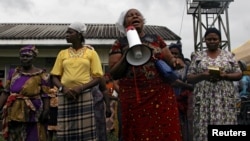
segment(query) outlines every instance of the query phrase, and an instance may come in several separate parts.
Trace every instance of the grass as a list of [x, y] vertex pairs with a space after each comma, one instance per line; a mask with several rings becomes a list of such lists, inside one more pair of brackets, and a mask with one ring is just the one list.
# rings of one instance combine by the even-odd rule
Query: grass
[[114, 132], [110, 132], [112, 133], [108, 133], [107, 136], [107, 141], [118, 141], [117, 135], [116, 137], [114, 134]]
[[[108, 141], [118, 141], [118, 138], [112, 133], [108, 133], [107, 136]], [[0, 137], [0, 141], [5, 141], [2, 136], [1, 134]], [[56, 141], [55, 137], [53, 140], [54, 141]]]
[[0, 137], [0, 141], [4, 141], [3, 136], [2, 138], [2, 134]]

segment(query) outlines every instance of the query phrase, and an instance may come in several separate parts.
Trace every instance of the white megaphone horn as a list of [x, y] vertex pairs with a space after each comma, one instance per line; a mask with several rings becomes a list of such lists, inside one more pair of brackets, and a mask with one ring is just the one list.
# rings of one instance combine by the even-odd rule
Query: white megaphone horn
[[128, 63], [134, 66], [139, 66], [144, 64], [148, 62], [152, 55], [152, 53], [151, 49], [147, 46], [142, 44], [138, 34], [134, 26], [128, 26], [126, 29], [126, 33], [129, 45], [129, 49], [126, 55], [126, 59]]

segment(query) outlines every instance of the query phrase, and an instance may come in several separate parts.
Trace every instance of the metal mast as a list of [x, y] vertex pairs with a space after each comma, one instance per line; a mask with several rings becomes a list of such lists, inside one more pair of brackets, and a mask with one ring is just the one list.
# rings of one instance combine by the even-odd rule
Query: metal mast
[[196, 51], [200, 51], [204, 49], [204, 39], [203, 37], [205, 32], [208, 27], [215, 27], [219, 30], [220, 30], [222, 38], [221, 48], [223, 49], [227, 49], [231, 52], [230, 34], [229, 30], [229, 26], [228, 9], [230, 2], [233, 2], [233, 0], [186, 0], [187, 4], [187, 14], [192, 14], [193, 18], [193, 23], [194, 43], [194, 50]]

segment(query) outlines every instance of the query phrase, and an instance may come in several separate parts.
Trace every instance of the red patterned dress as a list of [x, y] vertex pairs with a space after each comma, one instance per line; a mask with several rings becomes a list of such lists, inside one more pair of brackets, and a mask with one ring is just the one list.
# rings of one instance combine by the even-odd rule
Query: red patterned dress
[[[154, 64], [153, 58], [148, 62], [141, 66], [129, 66], [126, 72], [123, 77], [119, 79], [119, 97], [121, 105], [121, 125], [122, 139], [125, 141], [181, 141], [181, 137], [179, 117], [176, 99], [174, 94], [173, 89], [170, 84], [163, 80], [159, 73], [157, 71]], [[166, 45], [162, 38], [156, 35], [146, 35], [140, 39], [144, 43], [157, 50], [166, 47]], [[124, 47], [127, 47], [128, 45], [127, 39], [124, 37], [117, 40], [111, 49], [110, 54], [122, 53]]]

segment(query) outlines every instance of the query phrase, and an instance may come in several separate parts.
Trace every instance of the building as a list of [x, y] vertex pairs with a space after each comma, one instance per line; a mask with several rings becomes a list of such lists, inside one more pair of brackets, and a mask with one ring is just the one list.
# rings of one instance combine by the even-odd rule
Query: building
[[232, 50], [232, 51], [235, 55], [235, 56], [238, 61], [241, 60], [245, 61], [247, 64], [248, 67], [249, 65], [248, 69], [250, 70], [250, 53], [249, 55], [250, 47], [250, 40], [247, 41], [240, 46]]
[[[65, 33], [70, 23], [0, 23], [0, 79], [5, 81], [7, 74], [8, 70], [13, 67], [17, 66], [19, 63], [18, 52], [20, 47], [29, 44], [34, 44], [39, 49], [39, 53], [38, 57], [36, 61], [37, 66], [44, 68], [50, 71], [54, 63], [56, 57], [60, 49], [68, 48], [69, 46], [65, 39]], [[103, 69], [106, 71], [107, 69], [108, 57], [108, 53], [111, 46], [117, 38], [124, 35], [116, 28], [115, 24], [87, 24], [87, 30], [85, 39], [85, 43], [93, 46], [98, 53], [102, 62]], [[182, 39], [166, 27], [162, 26], [149, 25], [145, 25], [145, 32], [154, 34], [155, 33], [163, 37], [164, 41], [168, 44], [172, 42], [175, 42]]]

